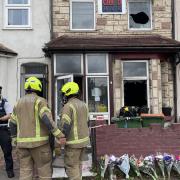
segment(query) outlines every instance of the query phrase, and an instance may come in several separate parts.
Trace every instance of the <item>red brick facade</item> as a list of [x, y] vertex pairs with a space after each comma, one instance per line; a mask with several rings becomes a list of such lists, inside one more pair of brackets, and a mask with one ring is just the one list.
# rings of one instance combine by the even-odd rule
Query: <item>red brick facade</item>
[[130, 155], [134, 154], [138, 157], [141, 155], [145, 156], [148, 155], [152, 154], [156, 154], [156, 152], [167, 153], [171, 153], [175, 155], [179, 155], [180, 153], [180, 123], [177, 124], [174, 124], [173, 123], [171, 127], [165, 129], [163, 128], [158, 124], [153, 124], [148, 128], [118, 128], [115, 124], [97, 128], [96, 131], [96, 151], [97, 157], [107, 154], [109, 155], [112, 154], [118, 156], [120, 156], [126, 153]]

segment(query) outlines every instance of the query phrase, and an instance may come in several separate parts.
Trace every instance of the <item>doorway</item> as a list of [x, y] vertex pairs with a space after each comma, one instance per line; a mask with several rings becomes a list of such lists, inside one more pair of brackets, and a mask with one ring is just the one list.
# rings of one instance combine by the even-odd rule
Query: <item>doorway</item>
[[69, 74], [71, 75], [59, 76], [56, 78], [55, 91], [55, 115], [57, 124], [59, 124], [60, 118], [60, 114], [63, 107], [63, 96], [61, 92], [61, 89], [65, 83], [74, 81], [75, 82], [79, 85], [80, 93], [80, 99], [83, 100], [84, 100], [85, 95], [84, 95], [85, 93], [83, 89], [84, 85], [83, 87], [83, 77], [81, 76], [74, 76], [73, 74]]

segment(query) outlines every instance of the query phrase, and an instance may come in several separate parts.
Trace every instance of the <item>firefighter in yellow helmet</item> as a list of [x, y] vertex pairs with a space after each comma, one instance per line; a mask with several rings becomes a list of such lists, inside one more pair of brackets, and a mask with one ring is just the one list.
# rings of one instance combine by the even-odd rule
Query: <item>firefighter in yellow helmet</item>
[[39, 79], [35, 77], [29, 77], [25, 83], [25, 87], [26, 95], [20, 99], [14, 107], [13, 112], [11, 116], [10, 123], [10, 127], [12, 136], [16, 137], [17, 146], [20, 162], [20, 180], [24, 179], [27, 180], [32, 180], [33, 176], [33, 172], [34, 164], [37, 169], [39, 179], [44, 180], [44, 179], [48, 180], [52, 179], [52, 170], [51, 165], [52, 159], [52, 155], [49, 143], [49, 136], [48, 136], [50, 132], [56, 137], [59, 143], [65, 143], [64, 134], [58, 129], [53, 120], [52, 116], [51, 111], [48, 107], [47, 102], [44, 98], [38, 96], [37, 94], [42, 91], [42, 85]]
[[81, 180], [82, 178], [82, 158], [85, 151], [86, 146], [89, 144], [89, 140], [88, 119], [88, 109], [85, 103], [79, 99], [79, 87], [77, 83], [73, 82], [68, 82], [62, 87], [61, 91], [65, 97], [67, 101], [62, 110], [60, 128], [65, 135], [66, 140], [65, 149], [65, 157], [64, 155], [65, 167], [66, 173], [70, 180]]

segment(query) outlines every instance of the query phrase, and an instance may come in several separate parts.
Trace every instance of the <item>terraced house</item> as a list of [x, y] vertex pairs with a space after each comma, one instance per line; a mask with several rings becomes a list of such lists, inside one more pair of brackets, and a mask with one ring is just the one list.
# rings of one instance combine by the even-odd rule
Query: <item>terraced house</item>
[[42, 96], [47, 98], [49, 93], [48, 87], [50, 87], [48, 83], [48, 73], [50, 70], [50, 62], [48, 58], [44, 57], [44, 52], [43, 54], [42, 48], [46, 42], [50, 41], [50, 15], [49, 0], [0, 0], [0, 45], [0, 65], [0, 85], [3, 86], [3, 95], [8, 98], [8, 99], [13, 107], [17, 100], [24, 94], [24, 83], [27, 78], [33, 75], [35, 75], [42, 80], [43, 84], [43, 91]]
[[[82, 98], [88, 103], [90, 114], [90, 120], [101, 118], [110, 121], [111, 117], [117, 115], [121, 107], [126, 106], [148, 107], [150, 113], [161, 113], [163, 107], [169, 107], [173, 110], [172, 114], [176, 116], [177, 107], [176, 104], [176, 75], [175, 77], [177, 56], [180, 49], [180, 42], [173, 40], [174, 25], [173, 27], [174, 7], [174, 3], [170, 0], [68, 0], [54, 0], [52, 3], [52, 40], [46, 44], [44, 50], [47, 56], [51, 57], [52, 65], [52, 79], [54, 83], [54, 87], [52, 91], [54, 95], [53, 99], [56, 118], [61, 107], [60, 100], [62, 98], [59, 90], [62, 84], [67, 81], [73, 80], [79, 84], [82, 92]], [[178, 119], [174, 118], [175, 122]]]

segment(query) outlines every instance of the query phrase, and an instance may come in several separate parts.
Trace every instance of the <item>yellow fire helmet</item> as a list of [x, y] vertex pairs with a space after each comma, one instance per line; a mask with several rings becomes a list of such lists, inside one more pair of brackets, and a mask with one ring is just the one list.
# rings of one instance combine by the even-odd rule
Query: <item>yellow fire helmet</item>
[[65, 96], [74, 95], [74, 94], [78, 94], [79, 90], [79, 87], [77, 83], [73, 82], [69, 82], [65, 84], [64, 84], [62, 88], [61, 87], [61, 92], [65, 94]]
[[129, 108], [127, 106], [124, 108], [125, 112], [128, 112], [129, 110]]
[[42, 84], [40, 80], [38, 78], [34, 77], [29, 77], [26, 81], [24, 87], [25, 90], [29, 90], [40, 91], [41, 93], [42, 89]]

